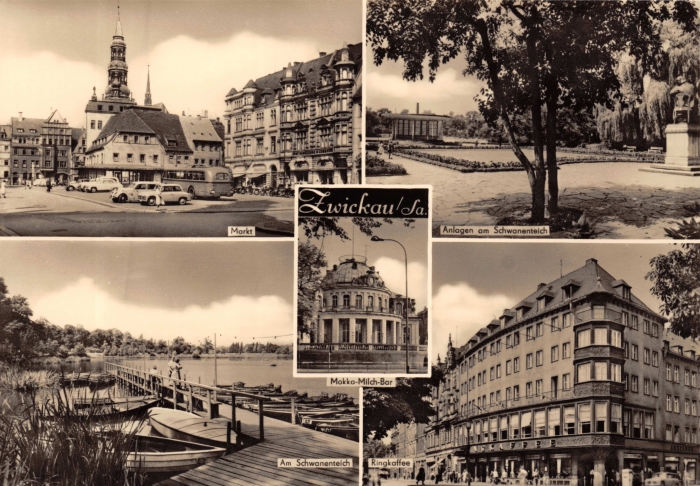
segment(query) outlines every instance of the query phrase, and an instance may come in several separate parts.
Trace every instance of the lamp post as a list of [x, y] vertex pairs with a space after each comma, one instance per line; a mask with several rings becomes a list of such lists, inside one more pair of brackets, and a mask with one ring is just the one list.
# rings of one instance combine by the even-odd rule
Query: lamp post
[[403, 249], [405, 260], [405, 287], [406, 291], [405, 296], [405, 306], [406, 324], [404, 330], [404, 340], [406, 352], [406, 374], [410, 373], [409, 356], [409, 342], [408, 338], [409, 326], [409, 317], [408, 278], [408, 268], [407, 253], [405, 248], [399, 241], [392, 239], [384, 239], [377, 236], [372, 236], [370, 241], [376, 242], [391, 241], [397, 243]]

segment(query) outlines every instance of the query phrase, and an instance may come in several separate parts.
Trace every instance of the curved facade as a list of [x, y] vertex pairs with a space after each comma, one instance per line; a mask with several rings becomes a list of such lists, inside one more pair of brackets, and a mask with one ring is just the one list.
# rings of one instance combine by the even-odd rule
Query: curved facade
[[438, 414], [423, 435], [425, 453], [415, 466], [461, 472], [466, 468], [474, 478], [484, 480], [494, 472], [516, 477], [523, 468], [531, 478], [536, 469], [540, 477], [558, 478], [566, 485], [587, 484], [597, 486], [625, 467], [647, 474], [659, 470], [676, 471], [688, 479], [695, 479], [698, 456], [698, 364], [693, 343], [664, 331], [664, 319], [638, 300], [624, 280], [616, 280], [591, 258], [585, 266], [549, 284], [540, 284], [535, 292], [490, 323], [456, 351], [450, 343], [444, 366], [445, 378], [432, 397]]

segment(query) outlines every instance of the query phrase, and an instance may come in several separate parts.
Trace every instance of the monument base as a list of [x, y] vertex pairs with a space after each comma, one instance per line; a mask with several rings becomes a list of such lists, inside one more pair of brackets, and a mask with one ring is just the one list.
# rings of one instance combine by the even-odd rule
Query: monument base
[[700, 176], [700, 125], [684, 123], [668, 124], [665, 130], [667, 147], [664, 164], [653, 164], [649, 167], [643, 168], [639, 171], [652, 172], [666, 174], [692, 176]]

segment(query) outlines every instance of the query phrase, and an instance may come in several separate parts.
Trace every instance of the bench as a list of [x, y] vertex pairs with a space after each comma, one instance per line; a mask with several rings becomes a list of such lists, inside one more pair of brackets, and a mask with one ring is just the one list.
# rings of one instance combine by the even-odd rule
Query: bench
[[636, 146], [634, 146], [624, 145], [623, 148], [625, 151], [630, 152], [634, 152], [637, 150]]
[[663, 153], [663, 147], [650, 147], [648, 151], [648, 152], [655, 153]]

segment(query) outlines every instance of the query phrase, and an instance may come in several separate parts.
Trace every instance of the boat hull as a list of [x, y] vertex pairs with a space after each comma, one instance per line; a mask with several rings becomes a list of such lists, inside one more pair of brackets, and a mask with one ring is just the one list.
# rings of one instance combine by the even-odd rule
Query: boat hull
[[225, 449], [191, 442], [158, 437], [136, 436], [134, 443], [135, 451], [128, 454], [125, 468], [129, 471], [137, 471], [142, 473], [183, 472], [217, 460], [225, 454]]
[[[225, 448], [227, 445], [226, 439], [227, 435], [227, 431], [225, 423], [212, 421], [191, 413], [172, 409], [154, 408], [149, 411], [149, 417], [151, 425], [158, 433], [168, 438]], [[231, 430], [231, 442], [235, 444], [235, 432]]]

